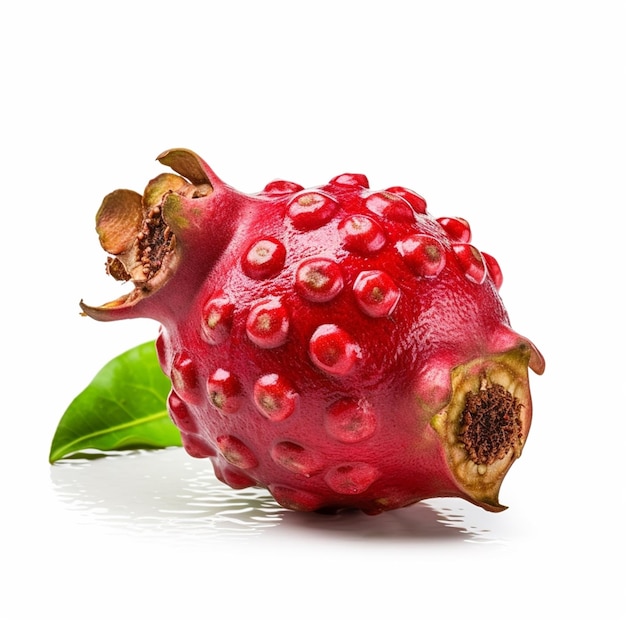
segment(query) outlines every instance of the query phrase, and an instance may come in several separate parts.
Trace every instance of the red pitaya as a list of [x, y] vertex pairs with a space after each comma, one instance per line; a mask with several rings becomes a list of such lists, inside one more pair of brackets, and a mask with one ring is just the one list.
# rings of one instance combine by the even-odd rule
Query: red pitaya
[[157, 159], [181, 175], [162, 174], [149, 183], [143, 195], [119, 189], [106, 197], [97, 215], [97, 233], [108, 254], [107, 271], [116, 279], [135, 283], [131, 294], [97, 308], [80, 303], [85, 314], [102, 321], [141, 317], [157, 319], [163, 324], [156, 346], [162, 368], [173, 383], [167, 406], [190, 456], [211, 458], [217, 477], [234, 488], [265, 486], [282, 506], [299, 510], [354, 508], [373, 514], [437, 496], [459, 496], [492, 511], [502, 510], [497, 497], [504, 476], [524, 446], [532, 419], [527, 366], [541, 375], [545, 361], [532, 343], [514, 332], [497, 292], [503, 278], [496, 260], [470, 244], [470, 225], [462, 218], [432, 218], [422, 197], [402, 186], [372, 193], [363, 174], [342, 174], [319, 188], [306, 189], [292, 182], [274, 181], [256, 195], [241, 194], [222, 182], [201, 158], [188, 150], [176, 149], [164, 153]]

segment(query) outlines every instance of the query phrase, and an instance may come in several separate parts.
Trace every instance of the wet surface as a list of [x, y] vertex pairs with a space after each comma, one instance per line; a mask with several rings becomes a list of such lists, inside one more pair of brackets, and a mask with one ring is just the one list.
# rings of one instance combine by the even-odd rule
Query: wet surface
[[346, 511], [331, 515], [292, 512], [279, 506], [266, 490], [257, 488], [234, 490], [216, 479], [210, 462], [189, 457], [181, 448], [160, 451], [123, 453], [95, 459], [78, 459], [63, 461], [51, 467], [51, 478], [56, 496], [66, 510], [75, 515], [80, 523], [104, 525], [128, 534], [148, 538], [166, 536], [179, 540], [244, 540], [280, 529], [282, 533], [316, 532], [350, 541], [375, 539], [391, 542], [408, 540], [506, 544], [506, 535], [498, 516], [457, 499], [445, 498], [418, 503], [409, 507], [375, 516], [369, 516], [357, 511]]

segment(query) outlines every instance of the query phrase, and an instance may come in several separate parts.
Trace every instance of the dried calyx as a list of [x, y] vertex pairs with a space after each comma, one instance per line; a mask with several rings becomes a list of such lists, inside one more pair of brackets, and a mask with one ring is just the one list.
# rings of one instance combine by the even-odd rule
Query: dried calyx
[[122, 281], [132, 280], [137, 288], [150, 290], [154, 287], [153, 281], [163, 267], [174, 261], [172, 257], [176, 249], [176, 238], [164, 215], [164, 206], [171, 193], [188, 198], [196, 198], [208, 195], [212, 190], [210, 184], [206, 183], [200, 186], [195, 186], [179, 176], [171, 174], [162, 174], [149, 183], [142, 198], [138, 193], [127, 190], [117, 190], [106, 196], [96, 216], [96, 227], [102, 247], [111, 255], [107, 261], [107, 271], [116, 279]]
[[528, 383], [528, 366], [532, 353], [532, 347], [523, 344], [501, 355], [478, 359], [454, 368], [451, 375], [452, 383], [452, 395], [449, 404], [432, 419], [432, 425], [442, 438], [450, 467], [457, 480], [472, 497], [483, 501], [488, 508], [499, 511], [503, 508], [498, 501], [498, 493], [505, 475], [515, 461], [521, 454], [530, 428], [531, 416], [531, 401]]

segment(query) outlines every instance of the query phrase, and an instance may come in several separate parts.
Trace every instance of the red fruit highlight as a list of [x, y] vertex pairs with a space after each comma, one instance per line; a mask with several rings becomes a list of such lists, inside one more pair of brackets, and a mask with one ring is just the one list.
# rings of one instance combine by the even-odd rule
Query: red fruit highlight
[[298, 267], [296, 271], [295, 282], [296, 291], [304, 298], [312, 302], [328, 302], [338, 295], [344, 286], [343, 277], [339, 265], [332, 260], [321, 257], [305, 259]]
[[163, 153], [158, 159], [177, 173], [162, 174], [148, 183], [143, 195], [121, 189], [106, 196], [95, 220], [100, 243], [109, 255], [107, 270], [116, 280], [133, 282], [131, 293], [97, 308], [80, 302], [84, 313], [100, 321], [148, 317], [162, 322], [157, 347], [160, 365], [173, 384], [167, 407], [190, 455], [210, 458], [218, 478], [234, 488], [265, 486], [282, 506], [305, 511], [353, 508], [373, 514], [437, 496], [458, 496], [494, 512], [503, 509], [498, 497], [503, 478], [522, 451], [530, 429], [532, 408], [527, 369], [543, 373], [544, 359], [530, 341], [513, 331], [498, 292], [503, 276], [497, 261], [470, 243], [472, 233], [465, 218], [431, 218], [423, 198], [402, 185], [372, 192], [364, 174], [342, 174], [314, 189], [283, 180], [272, 181], [259, 194], [243, 194], [222, 182], [206, 163], [191, 151], [179, 149]]
[[436, 220], [444, 229], [452, 241], [467, 243], [471, 242], [471, 230], [467, 221], [462, 218], [443, 217]]
[[304, 192], [291, 200], [289, 206], [289, 215], [293, 224], [297, 229], [304, 230], [312, 230], [321, 226], [330, 220], [331, 217], [336, 213], [338, 206], [335, 200], [322, 193], [316, 192]]
[[329, 406], [325, 418], [325, 424], [328, 434], [338, 440], [347, 443], [355, 443], [366, 439], [373, 435], [377, 426], [377, 420], [372, 406], [366, 401], [347, 398], [343, 398]]
[[203, 310], [203, 319], [202, 328], [205, 340], [210, 344], [217, 345], [227, 340], [230, 332], [234, 310], [234, 305], [225, 294], [220, 294], [208, 300]]
[[467, 244], [454, 244], [453, 249], [457, 257], [457, 259], [467, 279], [480, 285], [483, 283], [487, 275], [487, 268], [482, 255], [473, 245]]
[[367, 197], [365, 204], [366, 208], [382, 218], [386, 218], [394, 221], [411, 223], [415, 221], [415, 212], [409, 203], [399, 195], [391, 193], [387, 191], [381, 192], [374, 192]]
[[247, 249], [242, 258], [242, 268], [244, 273], [251, 278], [259, 280], [270, 278], [276, 275], [282, 270], [284, 265], [286, 252], [283, 244], [275, 239], [271, 238], [265, 238], [255, 242]]
[[269, 297], [262, 300], [254, 304], [249, 313], [246, 322], [246, 331], [249, 339], [258, 346], [262, 348], [275, 348], [282, 345], [287, 340], [289, 327], [289, 314], [286, 308], [281, 302], [279, 298]]
[[397, 305], [401, 296], [400, 290], [391, 278], [386, 272], [378, 270], [368, 270], [360, 273], [355, 280], [353, 289], [357, 303], [360, 309], [370, 317], [383, 317], [390, 316], [393, 312]]
[[348, 251], [366, 256], [372, 255], [382, 249], [386, 242], [386, 238], [383, 229], [373, 217], [357, 214], [345, 218], [338, 226], [339, 233], [343, 241], [343, 245]]
[[253, 392], [253, 397], [255, 405], [260, 413], [272, 421], [281, 421], [289, 417], [295, 412], [298, 402], [298, 394], [287, 379], [277, 374], [266, 374], [257, 380], [254, 385]]
[[445, 251], [442, 245], [438, 240], [431, 236], [422, 234], [413, 234], [398, 242], [397, 247], [400, 254], [410, 269], [418, 276], [428, 278], [437, 276], [442, 270], [446, 263]]
[[231, 372], [219, 368], [211, 374], [208, 380], [207, 387], [210, 404], [221, 413], [226, 414], [235, 414], [238, 410], [241, 404], [241, 389], [239, 381]]

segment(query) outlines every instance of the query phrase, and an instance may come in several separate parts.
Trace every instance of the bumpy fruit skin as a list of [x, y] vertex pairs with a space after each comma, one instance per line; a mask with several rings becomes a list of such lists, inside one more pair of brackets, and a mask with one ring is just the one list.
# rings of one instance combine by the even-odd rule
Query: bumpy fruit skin
[[283, 507], [304, 511], [356, 508], [372, 515], [437, 496], [458, 496], [494, 512], [504, 508], [497, 499], [503, 477], [522, 450], [529, 431], [532, 410], [527, 367], [541, 375], [545, 361], [531, 342], [513, 331], [498, 293], [503, 276], [495, 259], [472, 246], [469, 223], [459, 217], [433, 219], [423, 198], [402, 186], [371, 192], [365, 175], [344, 173], [321, 187], [307, 189], [288, 181], [273, 181], [256, 195], [242, 194], [222, 182], [202, 159], [186, 149], [164, 152], [158, 159], [178, 174], [162, 174], [149, 183], [143, 195], [120, 189], [106, 197], [96, 217], [101, 246], [109, 253], [108, 272], [120, 281], [132, 280], [135, 288], [128, 295], [97, 308], [80, 303], [85, 314], [104, 321], [147, 316], [162, 322], [157, 348], [161, 366], [173, 383], [167, 405], [189, 455], [210, 458], [218, 478], [236, 489], [256, 485], [266, 487]]

